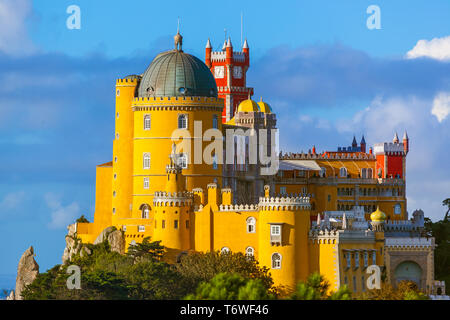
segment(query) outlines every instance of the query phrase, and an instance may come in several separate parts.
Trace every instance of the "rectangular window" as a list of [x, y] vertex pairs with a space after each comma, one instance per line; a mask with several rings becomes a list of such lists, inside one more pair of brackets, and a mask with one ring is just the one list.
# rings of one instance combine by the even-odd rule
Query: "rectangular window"
[[361, 283], [362, 291], [365, 291], [365, 278], [363, 275], [361, 279], [362, 282]]
[[186, 153], [181, 153], [180, 155], [179, 153], [178, 164], [182, 169], [187, 169], [188, 167], [188, 154]]
[[145, 232], [145, 226], [139, 225], [138, 228], [138, 232]]
[[212, 127], [215, 129], [218, 129], [218, 117], [217, 115], [213, 115]]
[[355, 268], [359, 268], [359, 254], [357, 251], [355, 254]]
[[177, 229], [178, 229], [178, 220], [174, 220], [174, 228]]
[[356, 293], [357, 289], [356, 276], [353, 276], [352, 283], [353, 281], [353, 291], [355, 291]]
[[281, 234], [281, 227], [278, 225], [272, 225], [271, 228], [271, 235], [278, 236]]
[[165, 226], [165, 220], [162, 220], [162, 227], [164, 230]]
[[143, 169], [150, 169], [150, 153], [144, 153], [143, 156]]
[[144, 130], [150, 130], [151, 128], [151, 119], [150, 114], [149, 116], [148, 114], [144, 116]]
[[189, 229], [189, 220], [187, 220], [185, 221], [186, 229]]
[[375, 265], [376, 265], [376, 251], [372, 251], [372, 264]]
[[144, 177], [143, 184], [143, 188], [145, 189], [149, 189], [149, 179], [148, 177]]
[[346, 259], [346, 268], [350, 268], [351, 266], [351, 254], [349, 253], [347, 253], [344, 255]]
[[178, 117], [178, 128], [181, 129], [187, 129], [188, 127], [188, 115], [186, 114], [180, 114]]
[[280, 194], [286, 194], [286, 187], [280, 187]]
[[307, 194], [307, 188], [306, 187], [302, 187], [302, 194]]
[[368, 253], [366, 252], [364, 252], [364, 267], [366, 268], [368, 265]]

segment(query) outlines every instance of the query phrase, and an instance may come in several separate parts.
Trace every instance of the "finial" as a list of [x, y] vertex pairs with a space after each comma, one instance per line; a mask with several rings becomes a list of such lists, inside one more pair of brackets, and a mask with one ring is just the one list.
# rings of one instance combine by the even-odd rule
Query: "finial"
[[229, 36], [228, 38], [226, 47], [232, 47], [231, 40]]
[[178, 20], [177, 33], [174, 37], [175, 50], [180, 51], [182, 51], [182, 42], [183, 38], [180, 33], [180, 19], [178, 16]]
[[396, 131], [393, 139], [394, 144], [395, 143], [398, 143], [399, 141], [398, 135]]
[[249, 48], [248, 45], [247, 40], [246, 38], [243, 45], [243, 49], [248, 49]]

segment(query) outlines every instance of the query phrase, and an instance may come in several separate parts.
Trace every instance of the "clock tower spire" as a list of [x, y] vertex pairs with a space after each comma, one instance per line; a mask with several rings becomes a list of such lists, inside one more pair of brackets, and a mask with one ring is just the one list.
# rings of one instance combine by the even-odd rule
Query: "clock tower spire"
[[249, 47], [246, 39], [243, 45], [242, 51], [233, 51], [233, 47], [230, 36], [225, 41], [224, 46], [224, 50], [220, 51], [213, 51], [208, 39], [205, 55], [205, 63], [210, 69], [216, 81], [218, 89], [218, 97], [224, 99], [224, 109], [222, 113], [222, 122], [224, 123], [233, 118], [239, 103], [247, 99], [253, 95], [253, 88], [246, 87], [246, 73], [250, 65], [249, 60]]

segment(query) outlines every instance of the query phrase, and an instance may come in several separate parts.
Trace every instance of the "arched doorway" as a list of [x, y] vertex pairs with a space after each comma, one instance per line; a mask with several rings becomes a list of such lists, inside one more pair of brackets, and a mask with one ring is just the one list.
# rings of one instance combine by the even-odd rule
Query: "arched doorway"
[[416, 283], [419, 288], [421, 288], [422, 269], [416, 262], [410, 261], [404, 261], [397, 266], [394, 271], [395, 281], [396, 284], [404, 280], [412, 281]]

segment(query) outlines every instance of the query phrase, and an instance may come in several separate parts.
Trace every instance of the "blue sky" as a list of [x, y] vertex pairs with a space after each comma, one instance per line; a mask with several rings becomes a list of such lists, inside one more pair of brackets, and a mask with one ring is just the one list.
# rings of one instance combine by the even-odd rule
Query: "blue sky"
[[[158, 52], [172, 48], [179, 16], [184, 40], [183, 49], [203, 59], [206, 40], [210, 37], [214, 48], [221, 47], [226, 28], [236, 50], [240, 47], [241, 11], [244, 17], [244, 38], [248, 39], [251, 55], [251, 67], [248, 73], [248, 85], [255, 88], [255, 100], [263, 96], [277, 114], [282, 151], [307, 151], [314, 144], [318, 150], [333, 150], [338, 145], [349, 145], [354, 133], [359, 140], [363, 133], [369, 145], [391, 140], [396, 130], [401, 136], [407, 128], [411, 146], [407, 161], [407, 192], [409, 213], [421, 207], [432, 220], [441, 219], [445, 211], [440, 202], [450, 195], [450, 165], [448, 160], [450, 145], [450, 8], [449, 1], [330, 1], [176, 1], [164, 2], [160, 1], [18, 0], [0, 0], [0, 179], [0, 287], [9, 285], [2, 275], [15, 275], [18, 261], [24, 250], [33, 244], [42, 272], [61, 261], [67, 225], [83, 213], [92, 220], [95, 201], [95, 165], [111, 160], [114, 129], [114, 87], [116, 78], [143, 72]], [[66, 28], [67, 7], [74, 4], [81, 8], [81, 30], [70, 30]], [[366, 25], [368, 5], [379, 5], [381, 12], [381, 30], [369, 30]]]

